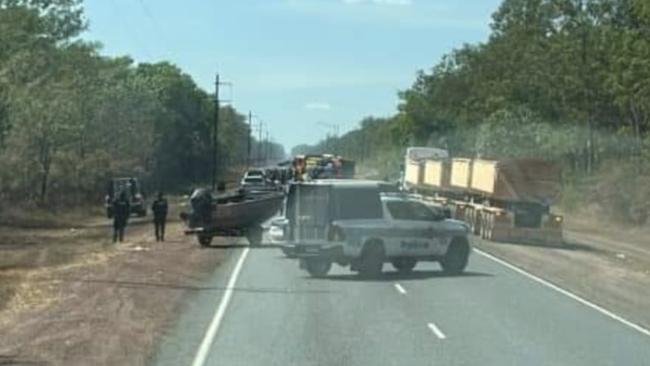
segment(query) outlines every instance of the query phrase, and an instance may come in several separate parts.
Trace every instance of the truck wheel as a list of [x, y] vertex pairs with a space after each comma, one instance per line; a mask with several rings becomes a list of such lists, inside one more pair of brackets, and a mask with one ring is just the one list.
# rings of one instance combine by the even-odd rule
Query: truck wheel
[[310, 258], [305, 260], [305, 267], [310, 276], [317, 278], [321, 278], [326, 276], [331, 269], [332, 263], [330, 260], [323, 258]]
[[486, 218], [485, 231], [484, 239], [488, 240], [492, 240], [492, 234], [494, 223], [494, 215], [490, 213]]
[[140, 210], [137, 215], [139, 217], [145, 217], [146, 215], [146, 210], [142, 209], [144, 210]]
[[391, 262], [391, 263], [396, 270], [401, 273], [408, 273], [412, 272], [415, 267], [417, 263], [417, 260], [410, 258], [399, 258], [401, 259], [396, 259]]
[[261, 227], [257, 226], [258, 227], [253, 227], [249, 228], [246, 235], [250, 246], [257, 246], [261, 245], [263, 237], [263, 230]]
[[457, 275], [463, 272], [467, 265], [469, 256], [470, 248], [467, 238], [462, 237], [458, 237], [453, 239], [444, 257], [440, 260], [440, 264], [444, 273], [451, 275]]
[[383, 244], [379, 241], [371, 241], [366, 243], [363, 249], [361, 257], [361, 262], [359, 268], [359, 274], [365, 278], [377, 277], [382, 271], [384, 260], [384, 249]]
[[488, 218], [489, 214], [486, 213], [486, 214], [481, 215], [480, 232], [480, 238], [485, 239], [486, 239], [487, 233], [487, 226]]
[[472, 227], [473, 225], [473, 231], [474, 235], [481, 235], [482, 233], [483, 219], [483, 215], [480, 213], [476, 213], [472, 218], [473, 222]]
[[206, 235], [199, 235], [198, 238], [199, 244], [204, 247], [209, 247], [212, 241], [212, 236]]

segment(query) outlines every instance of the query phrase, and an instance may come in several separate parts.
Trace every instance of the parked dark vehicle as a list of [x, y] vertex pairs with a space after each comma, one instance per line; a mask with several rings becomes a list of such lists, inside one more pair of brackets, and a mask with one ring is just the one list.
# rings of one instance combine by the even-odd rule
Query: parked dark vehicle
[[130, 205], [130, 214], [140, 217], [144, 217], [147, 213], [147, 209], [145, 201], [145, 195], [141, 185], [138, 179], [133, 177], [124, 177], [120, 178], [115, 178], [109, 181], [107, 185], [107, 193], [105, 197], [105, 205], [107, 217], [112, 218], [113, 217], [112, 206], [112, 202], [119, 196], [121, 192], [125, 192]]

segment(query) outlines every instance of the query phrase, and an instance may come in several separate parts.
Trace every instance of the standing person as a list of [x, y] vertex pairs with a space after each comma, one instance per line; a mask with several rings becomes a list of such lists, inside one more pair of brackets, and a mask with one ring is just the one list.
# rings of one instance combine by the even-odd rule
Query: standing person
[[113, 225], [114, 231], [113, 236], [113, 240], [114, 244], [119, 238], [119, 242], [123, 242], [124, 238], [124, 233], [127, 222], [130, 215], [130, 204], [126, 192], [122, 191], [116, 200], [112, 203], [113, 221]]
[[168, 204], [162, 192], [158, 192], [157, 199], [153, 203], [151, 208], [153, 213], [154, 219], [156, 241], [164, 241], [165, 231], [165, 227], [168, 210]]

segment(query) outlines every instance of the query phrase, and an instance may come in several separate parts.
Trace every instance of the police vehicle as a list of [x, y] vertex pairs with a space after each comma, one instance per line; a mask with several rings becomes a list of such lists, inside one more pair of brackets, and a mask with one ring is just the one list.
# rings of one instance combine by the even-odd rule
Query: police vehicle
[[445, 273], [456, 274], [463, 272], [467, 264], [470, 251], [469, 227], [461, 221], [448, 219], [443, 211], [427, 206], [412, 196], [396, 192], [397, 187], [384, 182], [345, 180], [320, 180], [311, 182], [292, 184], [287, 198], [286, 215], [287, 221], [285, 251], [300, 259], [300, 266], [314, 277], [326, 276], [334, 262], [342, 266], [350, 266], [351, 270], [359, 272], [363, 276], [376, 276], [381, 272], [384, 263], [391, 263], [399, 272], [411, 272], [419, 261], [438, 261]]

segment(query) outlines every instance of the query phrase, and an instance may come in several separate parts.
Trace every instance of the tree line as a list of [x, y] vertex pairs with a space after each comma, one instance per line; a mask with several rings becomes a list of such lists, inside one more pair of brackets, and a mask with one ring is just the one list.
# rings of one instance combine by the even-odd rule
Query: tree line
[[441, 61], [427, 71], [420, 71], [411, 87], [399, 93], [400, 104], [395, 114], [388, 118], [368, 118], [361, 122], [360, 127], [338, 138], [328, 138], [316, 146], [300, 147], [301, 151], [332, 151], [361, 161], [384, 175], [397, 174], [399, 159], [406, 146], [425, 145], [447, 148], [453, 155], [500, 157], [541, 157], [562, 162], [567, 189], [564, 198], [577, 205], [568, 192], [581, 192], [581, 198], [608, 208], [623, 219], [645, 224], [649, 212], [650, 179], [648, 175], [650, 98], [650, 3], [646, 0], [504, 0], [493, 15], [488, 41], [477, 44], [466, 44], [444, 56]]
[[[169, 62], [136, 63], [129, 57], [108, 57], [101, 54], [99, 44], [80, 40], [79, 35], [87, 28], [81, 0], [0, 0], [0, 201], [5, 202], [34, 202], [46, 205], [66, 204], [95, 200], [103, 194], [107, 180], [115, 176], [138, 176], [152, 189], [173, 190], [210, 181], [212, 152], [211, 129], [215, 108], [212, 95], [198, 87], [191, 76]], [[223, 175], [229, 168], [246, 165], [248, 130], [245, 117], [231, 106], [220, 107], [219, 146], [218, 156]], [[252, 138], [252, 151], [269, 150], [278, 155], [284, 155], [281, 146], [274, 144], [268, 147]]]

